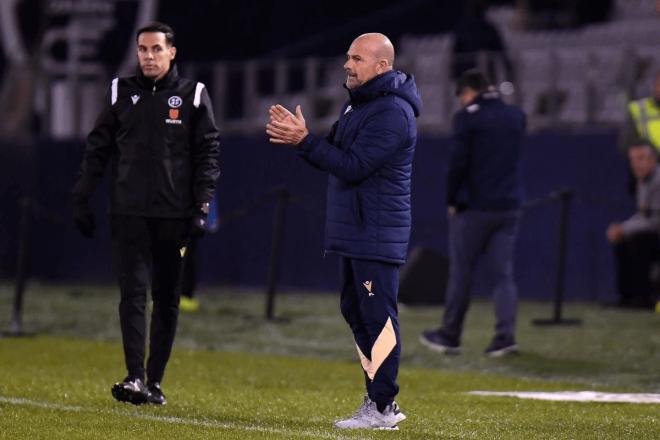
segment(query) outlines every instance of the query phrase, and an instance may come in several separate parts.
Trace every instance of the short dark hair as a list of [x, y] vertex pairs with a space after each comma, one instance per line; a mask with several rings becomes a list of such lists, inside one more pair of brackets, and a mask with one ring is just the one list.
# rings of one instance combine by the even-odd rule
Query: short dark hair
[[637, 149], [645, 149], [651, 152], [656, 159], [660, 158], [659, 157], [658, 151], [648, 139], [640, 137], [634, 140], [629, 146], [628, 150]]
[[458, 80], [456, 86], [455, 94], [458, 96], [467, 88], [473, 89], [475, 91], [480, 93], [488, 90], [491, 84], [487, 78], [480, 70], [476, 69], [470, 69], [465, 71]]
[[629, 148], [637, 148], [648, 147], [652, 147], [652, 144], [649, 139], [647, 139], [643, 137], [637, 137], [630, 143]]
[[172, 28], [168, 25], [164, 23], [160, 22], [151, 22], [142, 27], [137, 30], [136, 37], [136, 42], [142, 33], [149, 32], [159, 32], [164, 33], [167, 44], [170, 46], [174, 45], [174, 32]]

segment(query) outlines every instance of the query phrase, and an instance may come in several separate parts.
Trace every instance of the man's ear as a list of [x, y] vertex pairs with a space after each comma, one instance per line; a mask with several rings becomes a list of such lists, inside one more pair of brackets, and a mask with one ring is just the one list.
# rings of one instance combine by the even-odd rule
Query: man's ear
[[173, 60], [175, 58], [176, 54], [176, 47], [172, 46], [171, 48], [170, 46], [170, 60]]

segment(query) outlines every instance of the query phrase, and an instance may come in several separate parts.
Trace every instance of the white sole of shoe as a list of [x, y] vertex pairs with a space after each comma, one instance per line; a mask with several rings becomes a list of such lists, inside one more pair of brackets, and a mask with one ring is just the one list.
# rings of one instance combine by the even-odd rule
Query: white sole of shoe
[[502, 357], [511, 354], [518, 354], [519, 350], [517, 345], [513, 345], [511, 346], [505, 347], [499, 350], [491, 351], [493, 352], [486, 353], [486, 356], [491, 357], [497, 358], [498, 357]]
[[420, 343], [425, 346], [434, 351], [442, 354], [451, 355], [456, 355], [460, 354], [460, 347], [450, 347], [432, 343], [425, 339], [422, 334], [419, 338]]
[[398, 431], [399, 429], [400, 428], [396, 425], [389, 427], [379, 427], [373, 428], [373, 430], [384, 431]]

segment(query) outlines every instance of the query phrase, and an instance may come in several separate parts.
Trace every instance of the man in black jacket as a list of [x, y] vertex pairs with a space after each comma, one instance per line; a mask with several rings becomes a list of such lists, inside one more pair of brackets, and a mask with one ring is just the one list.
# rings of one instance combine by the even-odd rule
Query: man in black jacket
[[520, 151], [526, 124], [525, 114], [519, 108], [504, 103], [491, 88], [485, 76], [477, 70], [467, 70], [457, 84], [457, 94], [464, 108], [454, 116], [454, 145], [449, 164], [447, 195], [449, 219], [449, 251], [451, 265], [442, 326], [439, 330], [427, 330], [420, 337], [420, 341], [431, 349], [444, 353], [459, 353], [464, 320], [470, 301], [471, 282], [477, 261], [484, 259], [492, 273], [496, 320], [495, 336], [484, 353], [489, 356], [500, 356], [517, 351], [515, 331], [517, 292], [513, 277], [513, 254], [522, 194], [519, 176]]
[[[117, 400], [138, 404], [145, 403], [166, 404], [160, 385], [175, 337], [179, 307], [178, 277], [189, 236], [202, 233], [219, 173], [218, 157], [219, 153], [218, 131], [214, 120], [211, 102], [204, 84], [179, 77], [173, 61], [176, 55], [173, 30], [163, 23], [152, 23], [137, 31], [137, 51], [139, 68], [135, 76], [114, 79], [106, 98], [106, 104], [88, 138], [79, 177], [73, 191], [75, 223], [84, 236], [93, 237], [95, 221], [87, 203], [103, 176], [107, 163], [111, 162], [110, 203], [110, 220], [113, 252], [121, 295], [119, 310], [125, 359], [128, 372], [126, 379], [112, 387], [112, 394]], [[153, 301], [150, 335], [150, 350], [145, 372], [146, 292], [150, 284]]]

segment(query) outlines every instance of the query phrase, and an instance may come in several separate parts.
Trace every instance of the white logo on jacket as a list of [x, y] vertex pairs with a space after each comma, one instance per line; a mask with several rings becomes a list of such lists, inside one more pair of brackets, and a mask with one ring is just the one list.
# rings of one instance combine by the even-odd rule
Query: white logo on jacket
[[183, 101], [181, 100], [183, 99], [178, 96], [171, 96], [168, 100], [168, 105], [172, 108], [177, 108], [181, 106]]
[[139, 95], [133, 95], [132, 94], [131, 99], [134, 105], [139, 101], [140, 97]]

